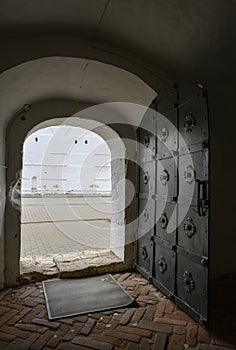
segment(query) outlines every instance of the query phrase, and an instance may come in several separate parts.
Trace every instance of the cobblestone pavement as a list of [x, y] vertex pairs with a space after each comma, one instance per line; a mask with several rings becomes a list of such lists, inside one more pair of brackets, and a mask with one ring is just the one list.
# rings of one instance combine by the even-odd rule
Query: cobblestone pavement
[[21, 233], [21, 257], [36, 255], [42, 255], [40, 256], [51, 254], [50, 255], [74, 252], [89, 249], [106, 249], [110, 247], [110, 222], [105, 220], [96, 220], [98, 221], [62, 222], [56, 222], [22, 224]]
[[62, 350], [86, 350], [90, 349], [111, 350], [133, 349], [146, 350], [212, 350], [235, 349], [235, 343], [210, 335], [208, 331], [201, 327], [169, 300], [155, 287], [137, 273], [114, 274], [118, 282], [135, 298], [135, 302], [129, 307], [125, 308], [62, 319], [55, 321], [48, 321], [46, 310], [42, 284], [39, 282], [25, 286], [10, 288], [0, 292], [0, 349], [21, 350], [47, 350], [51, 349]]
[[21, 257], [40, 255], [40, 256], [74, 252], [89, 249], [106, 249], [110, 247], [110, 201], [109, 197], [89, 197], [85, 198], [27, 198], [23, 199], [21, 225]]
[[110, 219], [110, 197], [78, 197], [72, 198], [66, 197], [62, 198], [58, 197], [50, 198], [22, 198], [22, 213], [21, 222], [24, 223], [44, 222], [61, 221], [70, 221], [91, 220]]

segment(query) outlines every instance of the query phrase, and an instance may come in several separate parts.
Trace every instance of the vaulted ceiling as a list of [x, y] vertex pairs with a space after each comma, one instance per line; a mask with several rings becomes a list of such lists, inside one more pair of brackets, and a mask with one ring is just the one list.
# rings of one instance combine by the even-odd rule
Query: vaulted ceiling
[[[235, 62], [236, 56], [236, 0], [230, 0], [91, 0], [49, 0], [45, 1], [35, 0], [0, 0], [0, 34], [3, 45], [1, 50], [3, 59], [8, 60], [14, 65], [14, 58], [24, 54], [23, 51], [30, 50], [30, 41], [24, 46], [23, 40], [32, 38], [38, 45], [44, 51], [43, 42], [47, 46], [45, 41], [56, 42], [59, 48], [68, 45], [65, 38], [78, 37], [82, 38], [92, 47], [99, 46], [108, 51], [121, 57], [127, 56], [132, 63], [142, 65], [146, 70], [156, 66], [167, 75], [177, 79], [181, 77], [190, 75], [193, 80], [216, 82], [236, 76]], [[13, 48], [8, 54], [4, 53], [4, 43], [7, 51], [11, 45], [15, 45], [15, 52]]]

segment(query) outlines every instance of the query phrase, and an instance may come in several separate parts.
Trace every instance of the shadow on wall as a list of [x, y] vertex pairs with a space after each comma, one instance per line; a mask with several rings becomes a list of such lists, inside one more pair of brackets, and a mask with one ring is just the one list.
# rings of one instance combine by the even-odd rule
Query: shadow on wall
[[222, 346], [227, 346], [227, 343], [230, 344], [236, 348], [236, 317], [235, 319], [236, 311], [235, 297], [236, 285], [236, 276], [228, 275], [227, 274], [217, 280], [213, 280], [211, 286], [209, 293], [210, 304], [209, 317], [209, 328], [212, 336], [216, 338], [222, 340]]

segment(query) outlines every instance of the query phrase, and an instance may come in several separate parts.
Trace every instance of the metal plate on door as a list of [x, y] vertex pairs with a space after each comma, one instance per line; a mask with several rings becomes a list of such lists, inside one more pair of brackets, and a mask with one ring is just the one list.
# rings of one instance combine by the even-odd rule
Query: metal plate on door
[[144, 193], [151, 197], [155, 192], [155, 160], [143, 163], [140, 164], [139, 181], [139, 183], [140, 193]]
[[137, 240], [137, 265], [141, 271], [148, 279], [152, 272], [153, 256], [153, 243], [149, 238], [143, 237]]
[[182, 203], [183, 199], [187, 203], [192, 203], [193, 205], [197, 205], [197, 201], [199, 196], [199, 193], [203, 191], [203, 186], [208, 187], [202, 182], [207, 181], [208, 177], [207, 151], [201, 151], [200, 152], [196, 152], [179, 156], [179, 196]]
[[186, 306], [191, 305], [191, 308], [194, 309], [195, 319], [199, 314], [199, 318], [207, 319], [207, 286], [208, 276], [207, 259], [192, 253], [179, 247], [177, 249], [177, 291], [176, 295], [181, 305], [185, 304]]
[[154, 273], [154, 279], [158, 281], [163, 287], [167, 288], [169, 292], [174, 293], [175, 289], [175, 260], [176, 256], [175, 249], [175, 245], [171, 244], [171, 243], [161, 239], [155, 236], [154, 243], [154, 260], [155, 264]]
[[179, 105], [180, 107], [188, 103], [197, 98], [205, 97], [206, 95], [206, 91], [198, 86], [186, 83], [179, 83], [177, 84], [178, 94], [178, 99]]
[[166, 159], [158, 160], [157, 163], [157, 196], [165, 196], [169, 198], [169, 201], [172, 201], [177, 195], [177, 166], [176, 161], [177, 161], [176, 157], [172, 157]]
[[178, 220], [179, 224], [178, 231], [178, 244], [182, 247], [186, 249], [196, 253], [200, 255], [208, 255], [208, 217], [203, 216], [199, 216], [197, 206], [180, 205], [179, 203], [178, 208]]
[[177, 95], [178, 95], [176, 88], [173, 88], [166, 93], [156, 98], [156, 108], [159, 113], [165, 116], [167, 116], [173, 111], [177, 109], [177, 105], [178, 99]]
[[142, 119], [141, 124], [140, 123], [139, 129], [142, 129], [150, 133], [153, 133], [154, 129], [155, 131], [156, 123], [156, 117], [157, 113], [155, 109], [156, 102], [154, 100], [150, 107], [147, 109]]
[[173, 243], [176, 243], [176, 229], [177, 211], [175, 210], [176, 206], [176, 203], [171, 203], [167, 202], [157, 201], [156, 204], [156, 236], [157, 236], [167, 241], [169, 241]]
[[156, 139], [154, 135], [143, 129], [139, 129], [139, 140], [138, 151], [139, 155], [138, 155], [141, 162], [153, 160], [155, 156], [156, 152]]
[[154, 235], [154, 230], [155, 223], [154, 219], [155, 211], [155, 200], [147, 197], [148, 198], [139, 198], [139, 209], [138, 224], [139, 230], [143, 232], [144, 234], [150, 231], [153, 233], [152, 235]]
[[196, 98], [191, 101], [183, 105], [179, 110], [179, 132], [181, 136], [179, 140], [179, 148], [183, 154], [185, 149], [187, 150], [189, 146], [198, 144], [202, 147], [204, 140], [208, 139], [208, 133], [207, 129], [208, 115], [207, 105], [205, 99], [206, 98]]
[[157, 123], [157, 139], [158, 159], [161, 159], [171, 157], [175, 154], [176, 154], [178, 146], [178, 140], [177, 119], [177, 111], [176, 109], [167, 115], [163, 116], [159, 116]]

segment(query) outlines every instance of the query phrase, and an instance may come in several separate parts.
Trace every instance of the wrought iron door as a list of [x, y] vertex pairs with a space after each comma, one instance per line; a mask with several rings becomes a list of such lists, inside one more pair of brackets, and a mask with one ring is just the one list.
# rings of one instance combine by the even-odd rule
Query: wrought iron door
[[209, 211], [209, 149], [207, 93], [198, 87], [178, 84], [166, 94], [156, 98], [145, 115], [138, 130], [139, 188], [139, 220], [137, 240], [137, 269], [157, 286], [195, 319], [203, 325], [207, 325], [208, 313], [208, 237], [209, 223], [208, 219]]

